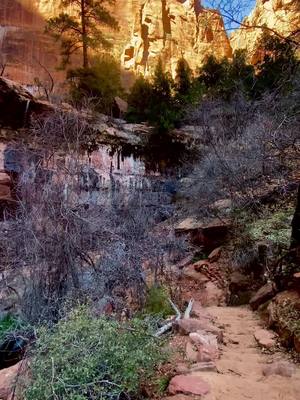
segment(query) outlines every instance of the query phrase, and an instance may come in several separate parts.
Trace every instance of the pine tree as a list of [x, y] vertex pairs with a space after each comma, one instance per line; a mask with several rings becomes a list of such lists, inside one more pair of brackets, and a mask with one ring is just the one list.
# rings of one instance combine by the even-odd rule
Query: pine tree
[[113, 4], [115, 0], [60, 0], [60, 6], [62, 10], [72, 9], [72, 13], [63, 11], [56, 17], [49, 19], [45, 30], [49, 33], [57, 40], [61, 40], [62, 56], [62, 65], [65, 66], [70, 62], [71, 55], [81, 49], [82, 51], [82, 62], [83, 68], [89, 67], [89, 50], [96, 50], [101, 47], [108, 48], [112, 45], [104, 36], [101, 30], [101, 26], [106, 26], [116, 30], [118, 29], [117, 21], [111, 15], [106, 6]]
[[181, 96], [185, 96], [188, 95], [192, 85], [192, 72], [186, 60], [183, 57], [178, 60], [176, 70], [176, 90], [177, 94]]

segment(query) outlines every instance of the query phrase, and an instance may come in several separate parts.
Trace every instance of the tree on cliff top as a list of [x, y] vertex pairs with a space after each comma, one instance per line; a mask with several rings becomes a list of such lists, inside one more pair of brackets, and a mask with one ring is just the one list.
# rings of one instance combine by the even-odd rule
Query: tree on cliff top
[[115, 0], [60, 0], [60, 5], [62, 12], [56, 17], [50, 18], [47, 23], [46, 30], [49, 33], [57, 40], [61, 40], [62, 58], [63, 56], [62, 65], [65, 66], [70, 62], [71, 55], [82, 48], [82, 54], [83, 68], [89, 67], [89, 50], [96, 50], [101, 47], [108, 48], [112, 45], [103, 34], [100, 28], [102, 26], [106, 26], [115, 30], [119, 29], [117, 22], [114, 17], [113, 18], [106, 7], [113, 4]]

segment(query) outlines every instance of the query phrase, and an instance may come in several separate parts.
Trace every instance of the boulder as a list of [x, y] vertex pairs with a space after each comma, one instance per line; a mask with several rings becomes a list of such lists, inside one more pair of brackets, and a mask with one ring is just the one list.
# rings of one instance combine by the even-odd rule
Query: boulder
[[175, 264], [175, 267], [181, 270], [182, 269], [185, 267], [189, 266], [192, 263], [194, 256], [195, 255], [191, 254], [187, 256], [186, 257]]
[[3, 341], [0, 345], [0, 370], [4, 368], [8, 368], [16, 364], [21, 361], [24, 355], [29, 342], [28, 339], [20, 335], [15, 335], [10, 337], [9, 337]]
[[221, 306], [225, 304], [226, 302], [226, 296], [223, 289], [219, 288], [215, 282], [210, 281], [205, 284], [205, 286], [203, 292], [202, 300], [204, 305], [207, 307], [212, 306]]
[[194, 265], [190, 265], [182, 269], [182, 275], [183, 277], [196, 282], [200, 284], [204, 284], [208, 282], [209, 280], [209, 279], [206, 275], [196, 271], [194, 267]]
[[248, 276], [241, 273], [237, 271], [236, 271], [231, 274], [229, 279], [230, 283], [229, 284], [229, 289], [231, 293], [237, 293], [242, 290], [248, 290], [251, 286], [251, 278]]
[[290, 289], [277, 294], [268, 305], [265, 312], [266, 317], [266, 321], [269, 327], [273, 329], [278, 333], [280, 340], [282, 344], [288, 347], [293, 347], [299, 352], [299, 345], [298, 332], [296, 328], [295, 321], [300, 318], [300, 292], [294, 289]]
[[214, 317], [210, 314], [209, 313], [206, 308], [203, 307], [199, 301], [194, 301], [193, 306], [191, 312], [191, 317], [193, 317], [204, 320], [207, 320], [207, 322], [210, 322], [214, 320]]
[[201, 246], [207, 251], [212, 251], [226, 242], [231, 225], [230, 220], [226, 219], [222, 220], [216, 219], [205, 221], [200, 222], [196, 219], [191, 217], [180, 222], [175, 229], [175, 233], [179, 236], [184, 235], [189, 235], [191, 241], [194, 245]]
[[256, 340], [259, 345], [260, 346], [264, 348], [270, 349], [276, 345], [275, 334], [272, 332], [265, 329], [259, 329], [254, 332], [254, 336]]
[[11, 191], [9, 186], [0, 184], [0, 198], [3, 199], [10, 199], [11, 197]]
[[191, 375], [177, 375], [171, 379], [168, 389], [169, 393], [173, 395], [179, 394], [179, 393], [195, 395], [203, 396], [209, 393], [210, 389], [209, 385], [202, 379], [200, 377]]
[[189, 341], [186, 344], [186, 350], [185, 348], [186, 356], [186, 360], [190, 362], [196, 362], [198, 357], [198, 351], [196, 347]]
[[232, 200], [230, 199], [221, 199], [215, 202], [209, 207], [213, 210], [218, 212], [219, 213], [227, 214], [231, 211], [232, 207]]
[[9, 186], [10, 188], [11, 184], [11, 179], [8, 174], [4, 172], [0, 172], [0, 185]]
[[260, 305], [273, 298], [276, 293], [275, 287], [274, 287], [273, 283], [270, 282], [260, 288], [250, 300], [249, 304], [253, 310], [257, 310]]
[[277, 375], [279, 375], [285, 377], [290, 377], [294, 374], [295, 370], [295, 366], [292, 364], [288, 362], [284, 361], [278, 361], [280, 362], [275, 362], [271, 364], [264, 366], [262, 372], [264, 376]]
[[204, 330], [206, 329], [208, 325], [206, 321], [198, 320], [200, 319], [191, 318], [187, 318], [185, 319], [181, 319], [177, 321], [174, 325], [175, 327], [181, 335], [189, 335], [190, 333], [195, 332], [198, 330]]
[[10, 400], [14, 389], [14, 385], [20, 369], [22, 365], [22, 362], [20, 362], [16, 364], [15, 365], [5, 369], [0, 370], [0, 399], [3, 400]]
[[177, 320], [174, 326], [181, 335], [188, 335], [191, 333], [200, 331], [201, 332], [205, 331], [216, 336], [217, 337], [219, 342], [222, 342], [223, 334], [222, 330], [221, 330], [214, 326], [208, 323], [207, 320], [201, 320], [193, 318], [189, 318], [185, 319]]
[[213, 362], [219, 358], [219, 353], [217, 337], [215, 335], [209, 334], [205, 332], [194, 332], [189, 335], [191, 341], [196, 347], [198, 352], [197, 357], [197, 362]]
[[215, 346], [207, 345], [201, 345], [203, 346], [199, 346], [198, 351], [197, 361], [200, 362], [212, 362], [218, 359], [219, 357], [219, 350], [214, 347]]
[[37, 100], [34, 96], [22, 86], [10, 80], [0, 77], [0, 127], [10, 127], [15, 129], [24, 127], [28, 122], [32, 114], [39, 115], [43, 115], [54, 111], [54, 107], [49, 103]]
[[254, 293], [252, 289], [252, 281], [250, 277], [239, 272], [235, 271], [230, 275], [229, 282], [229, 292], [230, 290], [229, 304], [235, 306], [241, 305], [248, 304], [250, 300]]

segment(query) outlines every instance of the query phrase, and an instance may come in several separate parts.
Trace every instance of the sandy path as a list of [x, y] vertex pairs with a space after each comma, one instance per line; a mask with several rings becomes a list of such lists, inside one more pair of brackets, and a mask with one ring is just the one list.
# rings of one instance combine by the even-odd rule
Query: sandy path
[[263, 366], [274, 361], [281, 361], [286, 359], [286, 355], [280, 352], [273, 354], [264, 354], [255, 341], [253, 334], [256, 329], [260, 328], [260, 321], [256, 315], [249, 309], [245, 307], [210, 307], [206, 310], [218, 319], [216, 323], [223, 326], [225, 331], [224, 336], [226, 345], [221, 345], [221, 357], [217, 362], [217, 366], [219, 373], [213, 372], [203, 372], [193, 373], [193, 375], [200, 376], [211, 386], [211, 392], [205, 396], [205, 400], [241, 400], [245, 399], [262, 400], [300, 400], [300, 366], [295, 366], [295, 374], [291, 377], [284, 377], [277, 375], [273, 375], [265, 378], [262, 373]]

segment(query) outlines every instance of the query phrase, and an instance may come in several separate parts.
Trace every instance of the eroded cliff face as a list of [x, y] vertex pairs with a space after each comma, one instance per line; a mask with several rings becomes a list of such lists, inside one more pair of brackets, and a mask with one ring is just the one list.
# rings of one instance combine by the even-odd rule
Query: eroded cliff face
[[50, 15], [54, 10], [55, 0], [50, 1], [42, 0], [1, 0], [0, 7], [0, 73], [1, 71], [1, 65], [5, 66], [4, 75], [8, 78], [18, 81], [25, 84], [33, 84], [35, 78], [37, 78], [45, 83], [49, 78], [46, 68], [52, 74], [55, 80], [62, 79], [62, 73], [57, 72], [56, 68], [59, 62], [59, 50], [51, 38], [44, 34], [45, 19], [39, 8], [40, 4]]
[[[37, 76], [41, 81], [47, 81], [49, 78], [45, 68], [50, 72], [56, 82], [64, 81], [64, 73], [56, 71], [60, 61], [60, 52], [59, 45], [54, 43], [52, 38], [44, 34], [44, 29], [46, 20], [51, 17], [57, 15], [61, 12], [59, 0], [0, 0], [0, 74], [2, 69], [1, 66], [5, 65], [4, 76], [27, 85], [32, 85]], [[111, 11], [119, 23], [120, 28], [118, 32], [105, 31], [106, 36], [110, 39], [113, 45], [113, 52], [116, 57], [120, 58], [126, 44], [131, 36], [136, 13], [141, 4], [142, 0], [118, 0], [111, 7]], [[67, 12], [72, 12], [71, 8]]]
[[[249, 16], [243, 22], [243, 26], [232, 34], [230, 40], [233, 50], [242, 49], [246, 49], [251, 62], [255, 63], [258, 54], [256, 54], [257, 45], [263, 32], [264, 31], [258, 27], [265, 25], [269, 28], [274, 30], [285, 37], [289, 36], [298, 30], [299, 32], [300, 22], [300, 0], [257, 0], [255, 7]], [[245, 29], [247, 25], [250, 29]], [[296, 35], [292, 37], [296, 40]]]
[[160, 56], [166, 69], [171, 71], [174, 77], [178, 59], [183, 56], [187, 61], [192, 69], [194, 70], [202, 64], [206, 56], [213, 53], [217, 58], [230, 57], [232, 53], [230, 43], [225, 30], [223, 21], [221, 17], [216, 11], [204, 9], [198, 0], [188, 0], [184, 1], [174, 0], [144, 0], [141, 5], [136, 15], [131, 39], [122, 56], [122, 64], [126, 70], [129, 70], [146, 75], [151, 74]]

